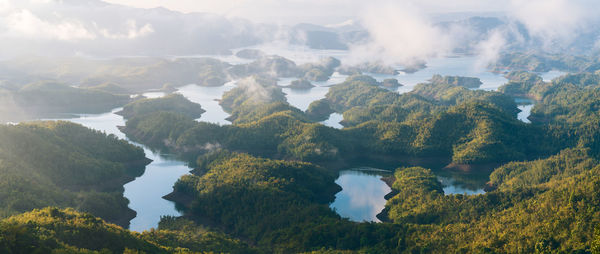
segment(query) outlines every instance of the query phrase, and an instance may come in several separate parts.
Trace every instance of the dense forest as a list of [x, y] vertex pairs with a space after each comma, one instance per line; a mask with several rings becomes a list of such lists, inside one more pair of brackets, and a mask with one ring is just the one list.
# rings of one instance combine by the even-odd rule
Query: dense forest
[[581, 0], [375, 1], [252, 1], [28, 0], [0, 0], [0, 143], [0, 254], [148, 254], [227, 253], [240, 254], [553, 253], [600, 254], [600, 19], [597, 14], [600, 1]]
[[88, 212], [105, 220], [123, 226], [128, 226], [131, 219], [135, 216], [135, 212], [128, 208], [128, 200], [123, 197], [123, 185], [143, 173], [145, 165], [149, 162], [145, 157], [143, 150], [113, 136], [88, 129], [80, 125], [67, 122], [34, 122], [25, 124], [0, 126], [0, 171], [2, 175], [0, 182], [0, 199], [2, 203], [0, 214], [2, 218], [36, 208], [51, 206], [62, 207], [75, 207], [82, 211]]
[[[449, 251], [463, 253], [600, 253], [600, 75], [592, 72], [571, 73], [546, 82], [538, 74], [518, 69], [504, 74], [509, 81], [496, 91], [477, 90], [481, 83], [479, 78], [435, 75], [409, 92], [400, 94], [390, 89], [401, 84], [388, 79], [381, 82], [370, 76], [357, 74], [329, 88], [323, 99], [312, 102], [305, 112], [289, 104], [277, 77], [297, 78], [301, 82], [316, 82], [328, 79], [340, 64], [336, 58], [326, 58], [319, 62], [299, 65], [285, 58], [246, 51], [252, 62], [233, 66], [210, 60], [160, 62], [166, 65], [183, 65], [212, 77], [201, 86], [221, 85], [232, 76], [239, 80], [234, 88], [223, 93], [219, 102], [232, 124], [224, 125], [198, 121], [205, 109], [176, 92], [154, 100], [130, 96], [142, 86], [135, 80], [97, 80], [101, 85], [73, 87], [52, 82], [32, 83], [21, 87], [4, 84], [5, 94], [10, 95], [13, 103], [43, 95], [46, 90], [78, 99], [71, 104], [50, 106], [56, 101], [41, 102], [40, 107], [57, 112], [69, 112], [69, 105], [86, 104], [85, 112], [123, 107], [119, 113], [128, 121], [120, 128], [130, 140], [178, 157], [194, 167], [192, 173], [180, 177], [167, 197], [182, 209], [183, 217], [164, 216], [156, 229], [138, 233], [124, 229], [135, 215], [123, 195], [123, 184], [142, 174], [147, 161], [141, 149], [115, 137], [67, 122], [36, 122], [0, 126], [0, 201], [0, 252], [13, 253], [212, 253], [437, 253]], [[377, 215], [382, 223], [352, 221], [342, 217], [329, 207], [340, 187], [334, 182], [340, 170], [357, 165], [390, 169], [394, 174], [384, 179], [392, 190], [382, 212]], [[484, 195], [446, 194], [436, 172], [458, 172], [466, 179], [484, 175], [487, 182]], [[519, 120], [516, 100], [526, 98], [534, 102], [528, 124]], [[337, 129], [320, 124], [333, 113], [343, 114], [342, 129]], [[365, 65], [348, 72], [387, 71], [383, 66]], [[161, 84], [163, 92], [173, 92], [177, 85]], [[168, 72], [186, 71], [180, 66]]]
[[102, 113], [130, 102], [130, 96], [123, 94], [116, 94], [102, 89], [73, 87], [66, 84], [48, 81], [40, 81], [21, 86], [12, 86], [5, 83], [4, 85], [0, 84], [0, 115], [2, 122], [11, 121], [19, 121], [60, 115], [65, 116], [81, 113]]
[[[524, 72], [512, 72], [506, 75], [511, 80], [497, 92], [466, 89], [459, 78], [435, 76], [431, 82], [417, 85], [411, 93], [398, 94], [381, 87], [379, 82], [368, 76], [354, 76], [331, 88], [324, 99], [314, 102], [305, 113], [280, 100], [256, 100], [240, 89], [225, 94], [230, 112], [245, 112], [235, 117], [234, 124], [224, 126], [196, 122], [184, 115], [166, 112], [128, 121], [125, 131], [139, 141], [172, 151], [192, 161], [199, 154], [193, 174], [180, 179], [170, 197], [186, 207], [186, 215], [199, 224], [208, 225], [250, 242], [266, 252], [309, 251], [329, 253], [338, 250], [366, 252], [443, 252], [449, 249], [461, 252], [597, 252], [600, 232], [598, 153], [597, 88], [595, 74], [570, 74], [545, 83], [537, 75]], [[390, 180], [392, 189], [385, 209], [378, 217], [385, 221], [380, 224], [352, 222], [341, 218], [326, 206], [337, 186], [329, 179], [301, 180], [318, 171], [319, 178], [335, 172], [335, 165], [351, 165], [358, 160], [376, 165], [402, 165]], [[445, 169], [480, 170], [476, 165], [489, 165], [490, 178], [484, 195], [445, 195], [439, 181], [428, 167], [438, 170], [445, 165]], [[532, 125], [516, 120], [517, 108], [515, 96], [539, 99], [532, 112]], [[345, 129], [335, 129], [316, 123], [332, 112], [343, 113]], [[307, 168], [297, 168], [293, 161], [308, 161], [316, 164]], [[262, 86], [275, 94], [281, 92], [267, 80]], [[414, 157], [431, 158], [427, 163]], [[311, 188], [320, 188], [317, 197]], [[328, 169], [315, 170], [318, 164]]]
[[[208, 143], [230, 150], [245, 152], [260, 156], [318, 162], [345, 160], [359, 156], [363, 159], [380, 155], [386, 155], [401, 162], [406, 157], [438, 158], [440, 163], [471, 164], [498, 163], [537, 157], [559, 151], [558, 143], [543, 126], [527, 125], [514, 118], [518, 111], [514, 99], [501, 93], [472, 90], [445, 82], [420, 84], [412, 92], [401, 95], [383, 88], [370, 76], [352, 76], [343, 83], [332, 87], [324, 99], [313, 103], [305, 113], [287, 104], [281, 90], [268, 80], [256, 78], [248, 81], [224, 94], [221, 103], [231, 114], [234, 125], [219, 126], [207, 123], [198, 123], [180, 113], [166, 112], [149, 116], [141, 115], [131, 117], [123, 131], [135, 140], [194, 157], [203, 152]], [[337, 130], [314, 122], [315, 118], [322, 119], [317, 112], [338, 112], [344, 115], [343, 124], [351, 128]], [[263, 93], [271, 96], [260, 97]]]
[[194, 119], [199, 118], [205, 112], [200, 105], [187, 100], [182, 94], [170, 94], [163, 97], [151, 99], [145, 98], [134, 101], [124, 106], [122, 110], [116, 114], [122, 115], [125, 119], [138, 115], [142, 115], [156, 113], [162, 111], [182, 113], [186, 116]]

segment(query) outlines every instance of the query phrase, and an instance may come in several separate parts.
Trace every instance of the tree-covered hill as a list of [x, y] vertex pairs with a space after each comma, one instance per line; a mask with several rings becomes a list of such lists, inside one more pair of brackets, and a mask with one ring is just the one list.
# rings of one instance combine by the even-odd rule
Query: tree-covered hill
[[172, 94], [159, 98], [137, 100], [124, 106], [122, 111], [117, 112], [125, 118], [130, 118], [136, 115], [143, 115], [163, 111], [180, 113], [194, 119], [199, 118], [205, 111], [200, 105], [190, 101], [180, 94]]
[[44, 81], [29, 84], [19, 88], [9, 89], [4, 89], [0, 88], [0, 122], [13, 121], [20, 121], [55, 116], [60, 114], [64, 114], [102, 113], [127, 104], [130, 100], [129, 95], [117, 95], [103, 90], [82, 88], [69, 86], [68, 84]]
[[29, 212], [0, 220], [0, 252], [9, 254], [28, 253], [122, 253], [130, 254], [137, 253], [235, 253], [239, 254], [252, 253], [258, 253], [258, 251], [239, 241], [228, 237], [221, 233], [209, 231], [183, 219], [164, 219], [161, 223], [161, 229], [149, 231], [142, 233], [132, 232], [115, 225], [107, 223], [100, 219], [88, 213], [81, 213], [71, 209], [61, 209], [50, 207]]
[[123, 197], [123, 185], [142, 174], [147, 163], [143, 150], [113, 136], [88, 129], [80, 125], [66, 122], [34, 122], [15, 125], [0, 126], [0, 200], [2, 204], [0, 208], [0, 216], [3, 217], [47, 206], [74, 207], [81, 211], [86, 211], [112, 222], [127, 226], [131, 218], [135, 217], [135, 212], [128, 208], [128, 200]]

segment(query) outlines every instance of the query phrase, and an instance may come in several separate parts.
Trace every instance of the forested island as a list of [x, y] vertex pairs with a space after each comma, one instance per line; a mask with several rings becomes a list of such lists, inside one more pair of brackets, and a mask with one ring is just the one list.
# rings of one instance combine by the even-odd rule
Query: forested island
[[[183, 217], [164, 216], [156, 229], [140, 233], [123, 230], [134, 215], [123, 195], [123, 184], [142, 174], [147, 161], [141, 149], [115, 137], [66, 122], [36, 122], [2, 126], [0, 133], [0, 167], [3, 171], [0, 235], [0, 251], [10, 253], [15, 250], [79, 252], [92, 251], [167, 253], [201, 252], [264, 253], [310, 252], [315, 253], [370, 253], [441, 252], [450, 250], [461, 252], [589, 252], [599, 250], [600, 237], [599, 156], [600, 125], [598, 95], [600, 79], [596, 73], [567, 74], [548, 82], [536, 74], [525, 71], [512, 71], [506, 74], [508, 82], [495, 91], [478, 90], [481, 80], [471, 77], [436, 75], [403, 94], [389, 88], [401, 86], [397, 80], [378, 81], [369, 75], [353, 75], [330, 87], [324, 97], [311, 103], [305, 112], [291, 105], [277, 80], [278, 76], [302, 77], [299, 82], [311, 83], [303, 70], [319, 70], [328, 75], [340, 64], [331, 58], [313, 65], [296, 65], [281, 58], [260, 56], [259, 60], [237, 67], [240, 79], [234, 88], [224, 92], [219, 102], [232, 124], [224, 125], [200, 121], [205, 109], [177, 92], [157, 98], [132, 98], [131, 87], [108, 83], [92, 87], [75, 87], [49, 82], [33, 83], [20, 88], [4, 84], [12, 98], [30, 98], [43, 92], [80, 98], [86, 112], [123, 107], [118, 113], [127, 120], [121, 129], [131, 140], [187, 161], [195, 170], [177, 180], [167, 198], [183, 209]], [[333, 182], [341, 169], [358, 165], [387, 169], [395, 172], [385, 179], [391, 188], [384, 210], [377, 216], [383, 223], [356, 222], [341, 217], [329, 207], [340, 187]], [[486, 175], [485, 195], [445, 194], [436, 174], [444, 171], [459, 171], [465, 178]], [[529, 124], [519, 121], [516, 99], [525, 97], [535, 101]], [[336, 129], [319, 123], [333, 113], [343, 114], [342, 129]], [[69, 108], [61, 105], [40, 101], [51, 112], [70, 112]], [[263, 70], [277, 68], [276, 77], [268, 75]], [[105, 240], [89, 242], [89, 236]]]
[[600, 21], [594, 11], [600, 7], [595, 1], [355, 1], [132, 1], [128, 0], [38, 1], [0, 0], [0, 207], [0, 254], [99, 254], [208, 253], [258, 254], [483, 253], [559, 253], [600, 254]]
[[[114, 136], [64, 121], [37, 121], [0, 125], [0, 252], [111, 253], [399, 253], [434, 252], [489, 253], [538, 252], [591, 253], [600, 251], [600, 76], [591, 65], [574, 65], [558, 69], [575, 71], [547, 81], [538, 72], [549, 68], [521, 68], [534, 58], [502, 58], [507, 82], [494, 91], [480, 89], [483, 78], [435, 74], [416, 84], [400, 85], [398, 70], [375, 62], [349, 67], [332, 57], [300, 64], [283, 57], [249, 49], [237, 54], [248, 61], [234, 65], [212, 58], [80, 60], [62, 59], [54, 70], [47, 61], [2, 62], [14, 64], [0, 85], [3, 121], [46, 118], [54, 114], [65, 116], [111, 112], [125, 123], [118, 128], [131, 141], [185, 163], [194, 169], [175, 182], [165, 198], [175, 203], [182, 216], [163, 216], [155, 229], [137, 233], [126, 229], [137, 213], [129, 208], [123, 185], [144, 174], [144, 168], [149, 162], [142, 149]], [[330, 207], [341, 187], [334, 183], [342, 170], [355, 167], [370, 167], [390, 171], [383, 180], [391, 189], [384, 207], [376, 216], [382, 223], [354, 221], [343, 217]], [[474, 195], [446, 193], [439, 177], [447, 173], [460, 175], [460, 179], [486, 190]], [[181, 88], [192, 83], [198, 88], [223, 88], [234, 79], [213, 101], [213, 108], [198, 100], [198, 94], [184, 94]], [[290, 102], [287, 92], [307, 92], [320, 88], [323, 94], [302, 110]], [[202, 116], [216, 106], [223, 110], [228, 124], [206, 122]], [[520, 99], [531, 102], [530, 124], [518, 119]], [[343, 116], [339, 129], [323, 124], [333, 113]], [[17, 71], [35, 66], [49, 67], [36, 71], [37, 80]], [[336, 72], [349, 74], [337, 83], [327, 83]], [[563, 62], [579, 60], [554, 55]], [[397, 92], [404, 85], [412, 89], [407, 92]], [[92, 74], [86, 69], [91, 67], [100, 69]]]
[[3, 202], [0, 210], [1, 218], [31, 210], [48, 206], [63, 207], [77, 207], [79, 211], [88, 212], [105, 220], [126, 227], [136, 212], [128, 208], [128, 200], [123, 197], [123, 185], [143, 173], [148, 160], [141, 149], [115, 137], [106, 135], [69, 122], [35, 122], [25, 124], [0, 126], [0, 149], [1, 153], [0, 168], [3, 176], [0, 181], [0, 196]]
[[[434, 82], [418, 84], [410, 93], [398, 94], [380, 87], [378, 82], [369, 76], [352, 76], [342, 83], [330, 88], [324, 99], [314, 102], [305, 113], [288, 104], [277, 86], [268, 80], [256, 78], [225, 94], [221, 104], [235, 116], [234, 124], [222, 126], [196, 121], [182, 114], [165, 112], [143, 117], [131, 117], [124, 129], [133, 139], [180, 155], [195, 165], [194, 174], [180, 178], [169, 198], [185, 206], [185, 214], [202, 225], [212, 225], [229, 234], [244, 239], [268, 252], [297, 252], [322, 250], [325, 254], [333, 250], [385, 252], [441, 252], [448, 250], [505, 252], [562, 250], [568, 252], [597, 250], [599, 217], [598, 205], [598, 126], [595, 92], [599, 84], [588, 74], [567, 75], [547, 83], [525, 73], [511, 75], [511, 81], [496, 92], [467, 89], [473, 83], [465, 79], [433, 77]], [[385, 209], [379, 216], [385, 223], [376, 224], [352, 222], [341, 218], [326, 206], [337, 190], [331, 179], [335, 171], [358, 162], [364, 165], [395, 169], [396, 174], [388, 180], [392, 189]], [[456, 170], [489, 174], [486, 193], [481, 195], [445, 195], [440, 184], [431, 170]], [[532, 113], [532, 125], [516, 120], [518, 111], [514, 96], [532, 93], [525, 87], [536, 87], [540, 98]], [[331, 112], [343, 113], [345, 129], [335, 129], [316, 122]], [[269, 99], [251, 96], [250, 84], [270, 93]], [[522, 90], [507, 90], [515, 81], [524, 83]]]

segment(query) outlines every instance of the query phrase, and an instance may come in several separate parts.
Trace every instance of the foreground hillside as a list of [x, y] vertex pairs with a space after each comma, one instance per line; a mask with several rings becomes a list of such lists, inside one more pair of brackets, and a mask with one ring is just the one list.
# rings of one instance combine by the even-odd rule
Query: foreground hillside
[[0, 200], [2, 204], [0, 208], [0, 217], [6, 217], [10, 215], [48, 206], [75, 207], [80, 211], [89, 212], [106, 220], [126, 227], [134, 216], [135, 212], [128, 208], [129, 201], [123, 197], [123, 185], [143, 173], [145, 165], [149, 162], [145, 157], [143, 150], [113, 136], [108, 136], [103, 133], [91, 130], [80, 125], [67, 122], [34, 122], [15, 125], [0, 126]]
[[[210, 232], [204, 229], [196, 227], [185, 221], [181, 220], [171, 223], [164, 223], [164, 229], [141, 233], [131, 232], [113, 224], [108, 223], [87, 213], [80, 213], [70, 209], [45, 208], [0, 220], [0, 252], [9, 254], [16, 253], [168, 253], [212, 253], [216, 252], [237, 253], [255, 253], [257, 252], [239, 241], [231, 239], [219, 233]], [[180, 231], [185, 228], [185, 232]]]
[[[3, 219], [0, 223], [0, 252], [15, 253], [24, 252], [109, 253], [144, 253], [218, 252], [233, 253], [516, 253], [598, 253], [600, 249], [600, 126], [598, 122], [598, 76], [592, 73], [567, 75], [546, 83], [533, 74], [513, 73], [510, 82], [497, 92], [467, 89], [478, 84], [474, 79], [435, 76], [430, 82], [417, 85], [412, 92], [400, 94], [387, 90], [371, 77], [358, 75], [330, 88], [324, 99], [314, 102], [306, 112], [288, 104], [281, 88], [269, 78], [252, 76], [224, 94], [220, 104], [230, 115], [231, 125], [219, 125], [195, 121], [204, 109], [181, 96], [171, 95], [163, 98], [138, 100], [125, 106], [123, 112], [128, 122], [121, 128], [131, 139], [158, 150], [167, 151], [188, 161], [195, 169], [178, 180], [168, 198], [183, 208], [183, 217], [162, 217], [158, 229], [139, 234], [105, 222], [101, 219], [125, 226], [132, 215], [122, 194], [122, 184], [142, 173], [145, 162], [142, 150], [114, 137], [65, 122], [41, 122], [0, 127], [0, 168], [7, 177], [0, 180]], [[380, 166], [394, 171], [393, 176], [385, 179], [391, 188], [385, 208], [378, 216], [383, 223], [361, 223], [342, 218], [328, 207], [339, 187], [334, 182], [340, 169], [359, 165]], [[458, 170], [468, 179], [481, 174], [487, 176], [486, 193], [477, 195], [448, 194], [444, 192], [435, 172]], [[518, 121], [515, 95], [540, 99], [533, 109], [529, 124]], [[344, 129], [326, 127], [317, 121], [333, 112], [343, 114]]]

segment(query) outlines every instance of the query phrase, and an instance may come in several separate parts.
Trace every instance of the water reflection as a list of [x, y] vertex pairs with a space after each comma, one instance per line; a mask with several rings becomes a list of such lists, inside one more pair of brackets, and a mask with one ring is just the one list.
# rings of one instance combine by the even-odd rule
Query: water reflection
[[343, 119], [343, 115], [338, 113], [332, 113], [327, 120], [320, 122], [323, 124], [327, 126], [332, 127], [338, 129], [342, 129], [343, 127], [340, 123]]
[[329, 206], [343, 217], [348, 218], [353, 221], [361, 222], [365, 221], [370, 222], [381, 222], [376, 216], [384, 209], [386, 202], [385, 197], [391, 190], [386, 183], [381, 180], [382, 172], [355, 170], [341, 171], [336, 183], [342, 187], [342, 191], [338, 192], [334, 202]]
[[147, 92], [142, 94], [144, 97], [152, 99], [157, 98], [163, 97], [167, 94], [164, 92]]
[[525, 123], [531, 123], [531, 122], [528, 118], [531, 114], [531, 110], [534, 106], [534, 104], [527, 104], [529, 105], [524, 105], [518, 106], [518, 109], [521, 110], [518, 114], [517, 116], [518, 120], [519, 120]]
[[224, 92], [228, 91], [235, 87], [235, 81], [231, 81], [220, 87], [205, 87], [194, 84], [187, 85], [179, 88], [177, 92], [181, 94], [189, 100], [196, 103], [200, 104], [206, 112], [203, 113], [199, 120], [206, 122], [217, 123], [222, 125], [231, 124], [231, 122], [225, 119], [230, 115], [225, 112], [219, 104], [218, 100], [220, 100]]
[[545, 73], [541, 73], [540, 76], [542, 77], [543, 81], [548, 82], [552, 81], [553, 79], [561, 76], [566, 74], [566, 72], [553, 70]]
[[515, 98], [515, 104], [516, 102], [520, 111], [517, 116], [517, 119], [523, 122], [527, 123], [531, 123], [531, 121], [527, 118], [531, 115], [531, 111], [535, 104], [535, 101], [531, 99], [527, 98]]
[[144, 174], [133, 181], [124, 185], [125, 190], [124, 195], [130, 202], [129, 207], [137, 212], [137, 216], [130, 222], [130, 230], [141, 232], [148, 229], [157, 227], [161, 216], [169, 215], [176, 216], [181, 216], [181, 214], [175, 207], [173, 202], [161, 198], [173, 191], [173, 184], [183, 175], [187, 174], [191, 169], [180, 161], [165, 158], [143, 147], [147, 157], [153, 160], [152, 164], [147, 165]]
[[482, 187], [480, 188], [473, 188], [473, 186], [470, 186], [457, 182], [455, 178], [449, 177], [438, 176], [438, 180], [442, 183], [444, 193], [447, 195], [454, 194], [463, 194], [470, 195], [481, 194], [485, 193], [485, 192]]
[[[412, 73], [407, 73], [401, 72], [397, 75], [385, 74], [367, 74], [372, 76], [379, 82], [389, 78], [394, 78], [404, 85], [396, 90], [400, 93], [411, 92], [416, 84], [426, 82], [434, 75], [438, 74], [442, 75], [457, 76], [478, 77], [482, 82], [480, 89], [485, 90], [498, 90], [496, 89], [509, 81], [502, 74], [493, 73], [481, 68], [478, 68], [478, 61], [477, 57], [443, 57], [441, 58], [435, 58], [427, 60], [427, 67]], [[402, 66], [393, 66], [397, 69], [402, 69]]]
[[[172, 187], [176, 180], [181, 176], [188, 173], [191, 169], [183, 162], [166, 158], [137, 143], [129, 142], [144, 149], [146, 157], [153, 160], [146, 168], [144, 174], [133, 181], [124, 185], [124, 195], [130, 202], [128, 207], [137, 212], [137, 216], [130, 222], [130, 229], [139, 232], [157, 227], [161, 216], [169, 215], [178, 216], [182, 215], [175, 209], [175, 204], [162, 198], [165, 195], [172, 191]], [[117, 108], [108, 113], [98, 114], [88, 114], [80, 115], [76, 118], [66, 119], [55, 119], [74, 122], [95, 130], [103, 131], [107, 134], [112, 134], [122, 139], [126, 139], [126, 136], [116, 127], [125, 125], [124, 117], [114, 114], [123, 108]]]

